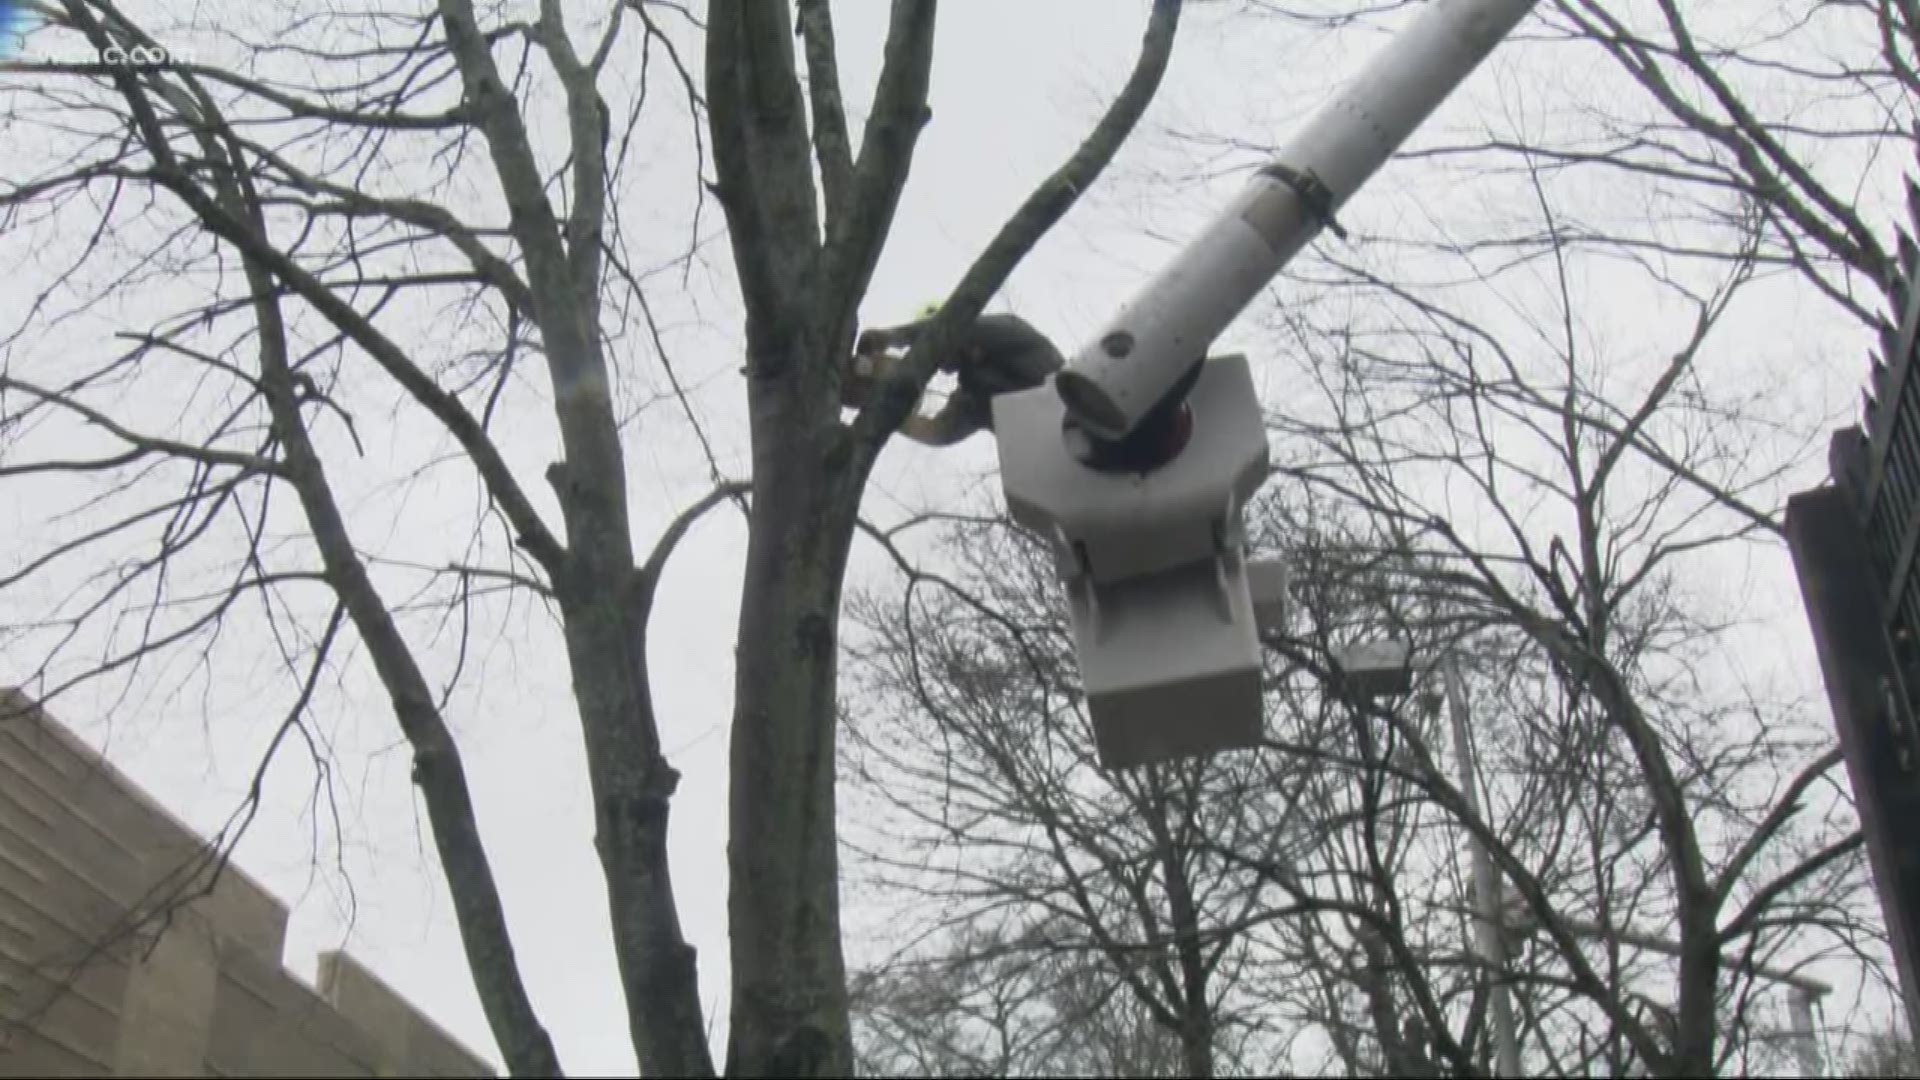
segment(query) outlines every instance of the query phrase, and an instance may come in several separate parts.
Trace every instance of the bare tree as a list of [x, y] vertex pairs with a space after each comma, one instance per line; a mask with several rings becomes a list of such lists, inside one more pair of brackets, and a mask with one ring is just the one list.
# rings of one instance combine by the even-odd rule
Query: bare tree
[[1016, 1015], [1058, 1016], [1073, 998], [1084, 1012], [1055, 1022], [1093, 1042], [1052, 1039], [1023, 1061], [1024, 1070], [1057, 1073], [1119, 1068], [1128, 1074], [1202, 1076], [1260, 1066], [1236, 1064], [1251, 1019], [1238, 1014], [1246, 937], [1256, 903], [1240, 873], [1209, 852], [1220, 841], [1272, 854], [1292, 835], [1256, 832], [1272, 815], [1249, 816], [1241, 803], [1291, 800], [1298, 781], [1245, 754], [1122, 773], [1100, 769], [1074, 671], [1068, 629], [1053, 596], [1053, 561], [1043, 544], [997, 520], [965, 529], [948, 547], [959, 564], [956, 575], [920, 570], [882, 533], [912, 579], [905, 599], [869, 594], [852, 608], [863, 639], [852, 647], [856, 683], [866, 691], [848, 721], [848, 769], [877, 808], [849, 838], [866, 869], [926, 923], [926, 939], [896, 962], [1010, 990], [993, 975], [1010, 963], [1042, 972], [1013, 1003]]
[[[1794, 916], [1831, 932], [1831, 948], [1868, 950], [1867, 976], [1884, 981], [1872, 904], [1863, 902], [1833, 779], [1784, 769], [1783, 749], [1803, 759], [1829, 742], [1823, 723], [1803, 731], [1782, 724], [1785, 703], [1737, 686], [1719, 709], [1678, 723], [1672, 695], [1702, 678], [1656, 660], [1663, 643], [1739, 640], [1739, 616], [1694, 606], [1716, 576], [1701, 556], [1753, 546], [1762, 561], [1778, 552], [1777, 509], [1794, 477], [1810, 477], [1830, 416], [1802, 398], [1791, 411], [1765, 343], [1716, 330], [1703, 338], [1655, 311], [1666, 297], [1691, 295], [1697, 327], [1735, 327], [1769, 297], [1823, 299], [1846, 318], [1829, 338], [1839, 349], [1887, 347], [1910, 290], [1898, 268], [1913, 247], [1898, 200], [1914, 157], [1916, 12], [1905, 2], [1735, 4], [1555, 0], [1503, 54], [1524, 93], [1493, 91], [1406, 155], [1429, 166], [1417, 182], [1428, 192], [1457, 179], [1487, 193], [1483, 215], [1431, 225], [1417, 215], [1357, 215], [1347, 223], [1357, 243], [1324, 249], [1287, 294], [1301, 349], [1318, 347], [1316, 392], [1280, 405], [1282, 426], [1346, 448], [1330, 454], [1351, 471], [1317, 476], [1346, 503], [1389, 511], [1385, 544], [1442, 553], [1478, 581], [1513, 576], [1494, 590], [1456, 579], [1448, 600], [1475, 621], [1532, 607], [1530, 636], [1608, 725], [1633, 718], [1632, 697], [1656, 730], [1639, 735], [1626, 777], [1658, 765], [1653, 733], [1673, 760], [1658, 834], [1673, 853], [1687, 848], [1679, 810], [1703, 805], [1697, 857], [1708, 871], [1688, 887], [1677, 862], [1666, 863], [1667, 889], [1779, 903], [1763, 878], [1780, 872], [1821, 898]], [[1244, 6], [1321, 27], [1400, 17], [1404, 4], [1349, 6], [1262, 0]], [[1733, 843], [1718, 815], [1730, 813], [1773, 839], [1733, 848], [1752, 884], [1711, 886], [1713, 851]], [[1690, 962], [1695, 1009], [1668, 1025], [1679, 1041], [1708, 1028], [1705, 947]], [[1742, 762], [1767, 780], [1726, 790], [1700, 780], [1703, 765]], [[1634, 521], [1623, 508], [1651, 493], [1668, 509]], [[1727, 912], [1720, 934], [1780, 925]], [[1465, 299], [1497, 278], [1504, 307]], [[1654, 630], [1623, 634], [1607, 622], [1652, 617]], [[1749, 800], [1754, 789], [1785, 797], [1770, 810]], [[1603, 294], [1617, 289], [1635, 298], [1611, 310]], [[1823, 870], [1798, 879], [1795, 867], [1826, 859]], [[1611, 648], [1621, 656], [1596, 667], [1589, 656]]]
[[[115, 0], [37, 4], [59, 41], [95, 49], [102, 61], [22, 64], [2, 89], [11, 144], [36, 150], [7, 164], [0, 209], [9, 239], [29, 238], [57, 265], [38, 275], [0, 373], [2, 477], [56, 499], [42, 543], [7, 569], [9, 647], [43, 699], [210, 649], [241, 611], [271, 627], [293, 672], [326, 664], [335, 604], [384, 690], [407, 746], [480, 1000], [512, 1072], [552, 1076], [560, 1064], [522, 980], [447, 711], [466, 653], [440, 679], [408, 620], [426, 610], [485, 635], [487, 598], [534, 599], [550, 614], [569, 663], [631, 1040], [646, 1075], [713, 1075], [692, 950], [682, 932], [665, 851], [676, 773], [662, 748], [645, 647], [655, 594], [671, 551], [700, 515], [733, 499], [750, 508], [732, 728], [730, 930], [734, 940], [729, 1075], [843, 1075], [852, 1063], [839, 926], [833, 759], [839, 590], [866, 475], [948, 349], [1035, 242], [1099, 175], [1149, 102], [1165, 69], [1181, 3], [1155, 0], [1137, 66], [1093, 132], [984, 248], [905, 365], [851, 424], [841, 421], [839, 378], [922, 128], [935, 41], [933, 0], [895, 0], [878, 85], [857, 147], [848, 128], [830, 8], [823, 0], [713, 0], [702, 19], [680, 4], [636, 0], [499, 7], [444, 0], [424, 11], [374, 4], [281, 14], [229, 4], [216, 55], [155, 63], [114, 63], [107, 52], [166, 44]], [[724, 213], [745, 315], [752, 477], [717, 484], [639, 554], [627, 467], [631, 385], [613, 343], [658, 340], [638, 238], [622, 206], [650, 194], [632, 170], [649, 89], [678, 99], [710, 174], [686, 178], [696, 215], [710, 193]], [[414, 561], [346, 496], [381, 410], [440, 444], [414, 478], [471, 485], [463, 541]], [[524, 475], [530, 445], [506, 429], [536, 423], [542, 396], [561, 451], [537, 493]], [[47, 617], [30, 590], [73, 588]], [[440, 312], [458, 313], [445, 339], [418, 332]]]
[[1116, 984], [1091, 953], [1069, 950], [1035, 951], [994, 940], [984, 928], [966, 924], [955, 930], [964, 940], [947, 955], [894, 963], [885, 969], [860, 972], [855, 979], [857, 1055], [866, 1076], [1033, 1076], [1052, 1075], [1185, 1076], [1189, 1056], [1178, 1037], [1157, 1021], [1149, 1008]]
[[[1754, 263], [1730, 257], [1721, 280], [1702, 288], [1652, 268], [1647, 273], [1694, 311], [1662, 365], [1627, 378], [1583, 320], [1572, 257], [1561, 247], [1537, 274], [1538, 292], [1509, 294], [1505, 310], [1525, 321], [1511, 333], [1473, 313], [1487, 309], [1401, 288], [1353, 267], [1377, 314], [1328, 329], [1294, 318], [1317, 399], [1295, 398], [1278, 420], [1280, 430], [1310, 442], [1283, 472], [1368, 515], [1376, 549], [1407, 562], [1408, 588], [1425, 590], [1430, 616], [1468, 646], [1494, 627], [1507, 671], [1535, 671], [1531, 708], [1514, 714], [1496, 704], [1474, 717], [1491, 726], [1504, 781], [1491, 784], [1505, 828], [1488, 840], [1539, 929], [1521, 979], [1559, 987], [1601, 1010], [1594, 1046], [1615, 1042], [1658, 1075], [1695, 1075], [1738, 1066], [1754, 969], [1781, 948], [1845, 952], [1861, 929], [1859, 835], [1849, 822], [1805, 820], [1810, 792], [1831, 807], [1837, 756], [1818, 728], [1791, 723], [1779, 703], [1711, 675], [1714, 642], [1734, 643], [1733, 630], [1682, 585], [1706, 573], [1697, 560], [1777, 538], [1778, 478], [1804, 444], [1778, 440], [1738, 407], [1739, 395], [1697, 374]], [[1670, 1023], [1636, 1015], [1621, 947], [1646, 923], [1669, 928], [1677, 944]], [[1558, 236], [1556, 207], [1537, 184], [1544, 233]], [[1501, 278], [1471, 275], [1477, 298], [1502, 294]]]
[[[1920, 17], [1906, 0], [1787, 0], [1765, 6], [1671, 0], [1548, 0], [1502, 54], [1527, 76], [1527, 107], [1487, 109], [1460, 126], [1437, 125], [1405, 158], [1436, 163], [1457, 177], [1486, 177], [1517, 169], [1605, 181], [1610, 198], [1566, 219], [1551, 237], [1524, 222], [1452, 223], [1443, 236], [1361, 228], [1369, 239], [1399, 245], [1486, 248], [1520, 260], [1558, 243], [1629, 258], [1750, 259], [1766, 270], [1786, 269], [1868, 328], [1886, 324], [1883, 301], [1899, 288], [1897, 218], [1901, 174], [1912, 160], [1920, 85]], [[1245, 11], [1352, 33], [1353, 24], [1404, 17], [1406, 0], [1388, 0], [1359, 9], [1325, 0], [1242, 0]]]
[[[1764, 223], [1769, 257], [1790, 266], [1838, 304], [1873, 325], [1881, 322], [1874, 298], [1861, 298], [1859, 284], [1891, 296], [1899, 273], [1889, 219], [1876, 220], [1858, 197], [1863, 175], [1877, 157], [1901, 165], [1912, 159], [1915, 102], [1920, 100], [1920, 13], [1901, 0], [1837, 4], [1801, 2], [1778, 5], [1757, 23], [1730, 10], [1693, 9], [1671, 0], [1625, 6], [1592, 0], [1557, 0], [1552, 9], [1554, 27], [1579, 41], [1597, 44], [1639, 87], [1660, 117], [1598, 144], [1545, 150], [1545, 159], [1650, 175], [1690, 190], [1724, 192], [1722, 206], [1749, 207]], [[1810, 117], [1803, 108], [1811, 99], [1829, 103]], [[1748, 213], [1740, 208], [1723, 220], [1734, 226]]]
[[[1294, 567], [1296, 625], [1275, 640], [1269, 752], [1133, 776], [1103, 773], [1092, 761], [1045, 553], [979, 525], [961, 529], [957, 570], [934, 572], [900, 555], [908, 593], [858, 608], [873, 639], [855, 650], [876, 702], [854, 724], [862, 780], [901, 814], [871, 853], [899, 886], [942, 898], [941, 925], [1066, 918], [1074, 946], [1180, 1032], [1179, 1002], [1136, 969], [1179, 987], [1178, 948], [1154, 951], [1154, 925], [1180, 926], [1179, 884], [1213, 898], [1194, 908], [1198, 937], [1221, 943], [1237, 974], [1212, 1018], [1269, 1033], [1268, 1055], [1309, 1027], [1322, 1033], [1336, 1063], [1357, 1074], [1480, 1075], [1490, 1071], [1489, 983], [1508, 984], [1530, 1068], [1551, 1075], [1705, 1075], [1778, 1066], [1777, 987], [1820, 959], [1886, 977], [1864, 869], [1830, 741], [1816, 716], [1721, 662], [1741, 641], [1708, 581], [1711, 567], [1776, 538], [1780, 478], [1805, 443], [1780, 440], [1739, 389], [1701, 377], [1755, 263], [1729, 257], [1707, 278], [1647, 273], [1676, 316], [1662, 362], [1633, 372], [1586, 331], [1570, 254], [1510, 275], [1455, 272], [1450, 293], [1416, 292], [1355, 264], [1277, 323], [1298, 368], [1272, 420], [1282, 464], [1272, 497], [1249, 513], [1260, 544], [1287, 552]], [[1344, 644], [1388, 634], [1411, 642], [1425, 659], [1419, 693], [1383, 704], [1346, 700], [1334, 658]], [[1508, 961], [1497, 971], [1466, 946], [1472, 909], [1459, 853], [1468, 835], [1487, 845], [1511, 890]], [[1470, 807], [1457, 783], [1434, 670], [1442, 658], [1465, 671], [1484, 809]], [[1178, 777], [1176, 841], [1198, 876], [1148, 875], [1161, 808], [1146, 794]], [[951, 972], [967, 955], [939, 936], [930, 947]], [[1540, 184], [1536, 204], [1552, 233], [1556, 206]]]
[[1896, 1031], [1884, 1031], [1869, 1036], [1863, 1049], [1848, 1062], [1845, 1075], [1852, 1077], [1896, 1078], [1920, 1075], [1920, 1052], [1916, 1052], [1910, 1038]]

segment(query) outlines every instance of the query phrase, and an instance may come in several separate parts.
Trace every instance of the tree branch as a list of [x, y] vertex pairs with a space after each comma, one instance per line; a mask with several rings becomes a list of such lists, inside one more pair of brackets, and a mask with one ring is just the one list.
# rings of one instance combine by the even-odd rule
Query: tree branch
[[804, 41], [816, 158], [820, 171], [826, 218], [830, 229], [848, 216], [858, 201], [853, 193], [854, 162], [840, 82], [835, 36], [829, 0], [796, 0], [798, 27]]
[[912, 410], [933, 375], [938, 358], [950, 352], [957, 335], [973, 322], [1020, 261], [1104, 171], [1152, 101], [1168, 65], [1182, 8], [1182, 0], [1154, 0], [1140, 54], [1125, 85], [1078, 150], [1031, 194], [975, 260], [892, 377], [877, 387], [871, 401], [855, 420], [854, 439], [870, 461]]
[[883, 65], [851, 180], [851, 190], [842, 217], [830, 217], [818, 295], [828, 308], [822, 323], [828, 339], [839, 353], [851, 348], [856, 307], [866, 292], [908, 176], [917, 139], [930, 114], [927, 105], [934, 37], [935, 0], [893, 0]]
[[662, 533], [639, 572], [637, 581], [639, 617], [644, 621], [649, 617], [658, 586], [668, 560], [679, 543], [698, 520], [713, 508], [728, 500], [740, 500], [752, 492], [752, 483], [745, 481], [728, 481], [720, 484], [676, 517]]

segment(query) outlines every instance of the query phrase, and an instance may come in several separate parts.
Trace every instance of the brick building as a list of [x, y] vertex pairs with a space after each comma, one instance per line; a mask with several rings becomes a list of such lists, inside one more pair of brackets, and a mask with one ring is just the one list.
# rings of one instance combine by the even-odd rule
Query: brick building
[[0, 1077], [138, 1075], [187, 1076], [490, 1076], [493, 1070], [343, 952], [323, 954], [316, 988], [280, 967], [288, 910], [235, 867], [226, 867], [206, 892], [211, 869], [203, 842], [23, 695], [0, 688]]

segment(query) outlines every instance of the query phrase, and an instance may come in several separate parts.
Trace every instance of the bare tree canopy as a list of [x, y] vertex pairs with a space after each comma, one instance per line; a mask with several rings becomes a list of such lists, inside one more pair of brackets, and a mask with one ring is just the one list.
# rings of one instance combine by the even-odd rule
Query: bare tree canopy
[[[525, 989], [447, 710], [460, 670], [434, 674], [398, 597], [421, 589], [468, 633], [484, 596], [540, 603], [565, 646], [631, 1039], [646, 1075], [713, 1075], [715, 1064], [667, 860], [668, 813], [678, 776], [663, 750], [646, 655], [652, 603], [668, 556], [698, 515], [734, 499], [749, 513], [732, 725], [730, 934], [734, 940], [729, 1075], [844, 1075], [851, 1064], [839, 928], [833, 756], [839, 595], [860, 496], [876, 456], [932, 374], [943, 344], [977, 315], [1019, 260], [1098, 176], [1155, 94], [1182, 5], [1154, 0], [1136, 68], [1094, 130], [982, 251], [905, 367], [852, 422], [842, 422], [838, 384], [858, 310], [890, 231], [923, 123], [936, 40], [934, 0], [895, 2], [863, 133], [852, 137], [828, 3], [716, 0], [703, 12], [657, 2], [484, 4], [450, 0], [435, 5], [342, 5], [305, 13], [226, 4], [207, 54], [158, 63], [40, 61], [15, 68], [4, 86], [10, 145], [31, 148], [0, 189], [6, 234], [52, 267], [7, 339], [0, 476], [50, 498], [38, 549], [14, 558], [0, 587], [71, 592], [48, 613], [10, 605], [9, 636], [40, 699], [209, 648], [238, 611], [273, 628], [292, 678], [317, 681], [350, 629], [404, 736], [487, 1022], [514, 1074], [557, 1075], [559, 1059]], [[720, 484], [641, 551], [633, 533], [631, 344], [654, 334], [637, 209], [646, 199], [719, 204], [744, 307], [752, 476]], [[431, 533], [466, 537], [459, 556], [380, 540], [387, 525], [353, 498], [356, 462], [392, 437], [369, 429], [380, 410], [439, 447], [414, 478], [472, 490], [471, 511]], [[97, 52], [163, 46], [168, 13], [105, 0], [33, 5], [59, 39]], [[639, 176], [655, 114], [692, 119], [703, 171], [673, 186]], [[532, 456], [557, 451], [538, 488]]]
[[[1483, 1075], [1492, 1069], [1487, 979], [1510, 985], [1527, 1069], [1545, 1075], [1701, 1075], [1790, 1073], [1872, 1022], [1829, 1011], [1826, 1031], [1798, 1028], [1796, 996], [1827, 992], [1814, 967], [1885, 987], [1892, 970], [1822, 701], [1741, 654], [1770, 644], [1736, 578], [1787, 573], [1779, 539], [1784, 497], [1816, 478], [1825, 424], [1776, 372], [1866, 350], [1869, 334], [1815, 357], [1757, 356], [1742, 323], [1787, 296], [1884, 332], [1905, 295], [1895, 273], [1901, 184], [1912, 160], [1912, 14], [1903, 5], [1572, 3], [1546, 5], [1503, 59], [1515, 75], [1444, 118], [1406, 157], [1427, 162], [1396, 203], [1370, 203], [1347, 218], [1351, 243], [1326, 243], [1292, 272], [1261, 324], [1279, 488], [1269, 508], [1268, 542], [1291, 555], [1299, 624], [1274, 645], [1271, 750], [1319, 766], [1306, 780], [1272, 762], [1254, 786], [1220, 763], [1187, 797], [1188, 813], [1256, 814], [1272, 831], [1213, 825], [1189, 866], [1214, 854], [1250, 909], [1204, 908], [1195, 935], [1225, 940], [1271, 977], [1266, 1001], [1223, 991], [1204, 1012], [1261, 1034], [1211, 1061], [1223, 1073], [1303, 1061], [1299, 1031], [1325, 1050], [1320, 1067], [1353, 1075]], [[1121, 825], [1151, 816], [1094, 808], [1112, 781], [1056, 744], [1083, 723], [1044, 564], [1025, 574], [992, 529], [965, 527], [948, 537], [963, 570], [933, 574], [904, 563], [907, 597], [879, 596], [858, 611], [873, 640], [858, 662], [883, 704], [858, 721], [853, 762], [883, 804], [898, 808], [865, 851], [875, 880], [941, 912], [893, 964], [954, 990], [1016, 956], [1060, 948], [1058, 931], [1029, 939], [1024, 928], [1076, 912], [1072, 952], [1119, 993], [1176, 956], [1102, 888], [1160, 918], [1175, 910], [1173, 877], [1139, 879]], [[1385, 709], [1342, 701], [1335, 658], [1344, 645], [1379, 636], [1411, 640], [1425, 659], [1416, 694]], [[1506, 971], [1494, 976], [1464, 944], [1473, 907], [1459, 858], [1464, 833], [1489, 845], [1510, 892]], [[1464, 668], [1484, 810], [1463, 799], [1438, 688], [1448, 664]], [[991, 998], [964, 998], [974, 1054], [1050, 1013], [1044, 993], [1012, 1009], [1002, 980]], [[1340, 32], [1401, 19], [1407, 6], [1306, 3], [1238, 5]], [[1189, 130], [1183, 141], [1262, 161], [1271, 148], [1245, 136]], [[889, 1047], [913, 1029], [890, 1012], [872, 1021]], [[1030, 1043], [1034, 1072], [1071, 1069]]]

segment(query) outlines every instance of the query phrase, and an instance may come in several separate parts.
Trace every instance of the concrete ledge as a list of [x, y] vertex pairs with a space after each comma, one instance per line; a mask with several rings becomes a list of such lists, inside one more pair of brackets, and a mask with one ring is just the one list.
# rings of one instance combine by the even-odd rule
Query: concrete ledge
[[351, 958], [337, 951], [322, 955], [318, 991], [280, 966], [288, 910], [251, 876], [227, 864], [206, 894], [180, 903], [181, 888], [204, 889], [211, 867], [208, 844], [25, 695], [0, 687], [0, 981], [0, 1031], [16, 1020], [13, 1037], [0, 1042], [0, 1078], [52, 1075], [200, 1076], [205, 1075], [492, 1076], [493, 1069]]

